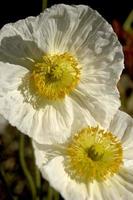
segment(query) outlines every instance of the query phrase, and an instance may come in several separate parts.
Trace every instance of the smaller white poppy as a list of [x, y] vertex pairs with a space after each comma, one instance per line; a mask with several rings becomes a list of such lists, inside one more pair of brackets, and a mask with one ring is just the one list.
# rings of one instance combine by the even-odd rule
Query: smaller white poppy
[[67, 139], [64, 143], [57, 143], [46, 145], [41, 145], [34, 143], [36, 162], [37, 165], [41, 171], [43, 177], [49, 181], [52, 187], [59, 191], [63, 197], [67, 200], [91, 200], [89, 199], [98, 200], [133, 200], [133, 131], [133, 119], [129, 116], [123, 112], [118, 111], [111, 122], [107, 130], [105, 130], [99, 126], [95, 126], [91, 123], [85, 128], [81, 128], [79, 131], [73, 132], [71, 137]]

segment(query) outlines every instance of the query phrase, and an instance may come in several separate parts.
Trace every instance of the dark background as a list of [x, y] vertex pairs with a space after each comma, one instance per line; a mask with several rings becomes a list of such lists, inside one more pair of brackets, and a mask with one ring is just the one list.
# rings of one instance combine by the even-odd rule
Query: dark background
[[[69, 4], [85, 4], [90, 6], [94, 9], [98, 10], [99, 11], [101, 15], [103, 15], [105, 19], [109, 21], [111, 23], [114, 18], [120, 20], [118, 21], [123, 22], [126, 18], [130, 12], [133, 7], [133, 5], [132, 0], [128, 0], [124, 1], [125, 0], [118, 1], [120, 0], [81, 0], [83, 1], [75, 0], [70, 0], [72, 1], [64, 0], [65, 1], [57, 0], [48, 0], [48, 7], [49, 7], [54, 4], [62, 3]], [[32, 16], [38, 15], [41, 11], [41, 0], [17, 0], [19, 1], [13, 0], [0, 0], [0, 27], [7, 23], [16, 21], [19, 19], [25, 18], [25, 17], [34, 15]]]

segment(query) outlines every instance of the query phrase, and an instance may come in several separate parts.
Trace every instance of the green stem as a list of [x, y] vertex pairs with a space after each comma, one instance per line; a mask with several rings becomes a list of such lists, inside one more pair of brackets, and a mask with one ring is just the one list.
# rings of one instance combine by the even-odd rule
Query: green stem
[[54, 194], [54, 200], [59, 200], [59, 193], [55, 191]]
[[131, 25], [133, 22], [133, 10], [132, 10], [126, 20], [123, 25], [124, 30], [130, 33], [133, 33], [133, 27], [132, 29]]
[[36, 165], [35, 167], [36, 181], [37, 195], [37, 196], [36, 200], [39, 200], [40, 198], [40, 193], [41, 183], [41, 179], [40, 172], [37, 168]]
[[52, 200], [53, 194], [53, 190], [49, 185], [48, 190], [48, 195], [47, 200]]
[[20, 140], [19, 153], [20, 163], [23, 170], [24, 174], [26, 177], [29, 184], [32, 195], [32, 199], [35, 200], [36, 198], [36, 190], [34, 182], [30, 173], [28, 169], [25, 161], [24, 148], [25, 145], [24, 136], [22, 133], [20, 136]]
[[41, 187], [41, 177], [40, 172], [35, 163], [36, 162], [35, 158], [35, 154], [34, 153], [32, 141], [30, 139], [30, 143], [32, 147], [32, 155], [34, 166], [35, 180], [35, 184], [37, 193], [36, 196], [36, 200], [39, 200], [40, 199]]
[[47, 5], [48, 1], [46, 0], [42, 0], [42, 11], [47, 8]]

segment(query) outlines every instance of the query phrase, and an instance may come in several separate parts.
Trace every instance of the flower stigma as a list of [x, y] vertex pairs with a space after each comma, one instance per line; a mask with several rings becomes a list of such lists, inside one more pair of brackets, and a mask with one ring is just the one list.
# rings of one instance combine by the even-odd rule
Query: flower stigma
[[86, 183], [91, 182], [94, 180], [99, 181], [103, 181], [107, 179], [108, 177], [112, 176], [119, 171], [122, 164], [123, 152], [121, 143], [116, 136], [114, 136], [111, 132], [100, 129], [98, 125], [97, 127], [88, 127], [83, 129], [78, 133], [74, 135], [72, 139], [69, 143], [66, 148], [66, 155], [64, 160], [65, 168], [66, 171], [72, 179], [74, 179], [79, 182], [83, 182]]
[[25, 101], [32, 103], [35, 106], [39, 101], [44, 99], [51, 100], [59, 100], [64, 99], [65, 96], [68, 95], [74, 90], [78, 83], [80, 79], [80, 69], [78, 61], [74, 56], [67, 52], [62, 54], [57, 54], [49, 55], [51, 54], [44, 55], [40, 61], [35, 63], [31, 71], [22, 79], [22, 83], [19, 88], [25, 99]]

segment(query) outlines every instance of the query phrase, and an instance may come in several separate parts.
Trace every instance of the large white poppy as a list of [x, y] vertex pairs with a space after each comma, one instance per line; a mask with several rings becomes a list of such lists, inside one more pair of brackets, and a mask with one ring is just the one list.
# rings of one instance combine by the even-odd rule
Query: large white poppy
[[82, 119], [83, 121], [87, 118], [91, 116], [97, 120], [103, 127], [107, 127], [113, 116], [120, 105], [119, 96], [117, 89], [117, 85], [123, 66], [123, 55], [121, 46], [112, 28], [98, 13], [87, 6], [81, 5], [72, 6], [60, 4], [47, 9], [37, 17], [29, 17], [23, 20], [5, 25], [0, 31], [0, 112], [12, 125], [17, 127], [22, 132], [33, 138], [38, 142], [43, 144], [49, 142], [53, 136], [53, 129], [55, 134], [60, 132], [60, 137], [64, 137], [63, 133], [69, 131], [75, 117], [78, 120]]

